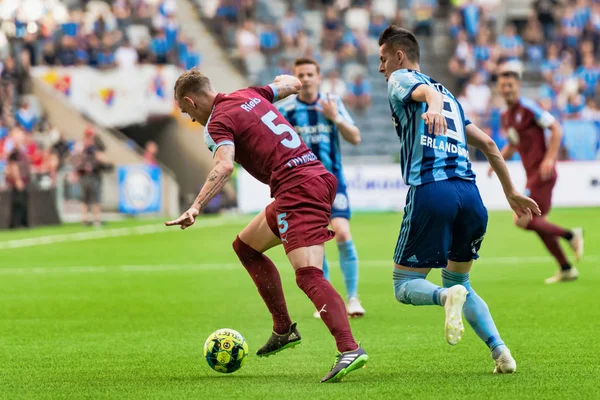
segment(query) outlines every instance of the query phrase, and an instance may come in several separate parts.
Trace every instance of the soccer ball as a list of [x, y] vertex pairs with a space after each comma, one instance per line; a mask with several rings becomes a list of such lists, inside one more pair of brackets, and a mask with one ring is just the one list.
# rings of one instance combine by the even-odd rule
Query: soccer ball
[[216, 371], [223, 373], [233, 373], [242, 367], [246, 360], [248, 353], [248, 345], [243, 336], [237, 331], [230, 329], [220, 329], [211, 334], [206, 341], [204, 347], [204, 356], [210, 367]]

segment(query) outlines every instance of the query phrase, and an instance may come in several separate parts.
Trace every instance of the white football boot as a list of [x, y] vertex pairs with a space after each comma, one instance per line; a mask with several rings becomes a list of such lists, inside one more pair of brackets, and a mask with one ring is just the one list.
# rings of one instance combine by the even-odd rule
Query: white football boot
[[495, 366], [494, 373], [500, 373], [507, 374], [514, 373], [517, 367], [516, 362], [512, 356], [509, 349], [507, 348], [502, 351], [500, 355], [495, 361]]
[[456, 285], [447, 289], [446, 294], [446, 300], [444, 306], [446, 314], [445, 327], [445, 333], [448, 344], [455, 345], [462, 339], [462, 335], [464, 332], [464, 327], [462, 319], [462, 309], [468, 293], [467, 289], [462, 285]]
[[347, 313], [349, 317], [354, 318], [360, 318], [364, 316], [365, 314], [365, 310], [362, 306], [358, 298], [356, 297], [352, 297], [348, 300], [347, 309]]
[[547, 284], [552, 284], [560, 282], [566, 282], [573, 281], [577, 279], [579, 275], [577, 268], [573, 267], [571, 269], [565, 270], [559, 270], [556, 274], [551, 277], [546, 279], [545, 282]]

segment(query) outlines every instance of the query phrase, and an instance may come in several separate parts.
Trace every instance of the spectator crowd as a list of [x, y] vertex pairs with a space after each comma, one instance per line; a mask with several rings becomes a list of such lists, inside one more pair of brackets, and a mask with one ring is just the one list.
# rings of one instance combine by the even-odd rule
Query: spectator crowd
[[524, 81], [529, 90], [529, 94], [537, 100], [541, 106], [563, 121], [574, 120], [586, 120], [600, 123], [600, 66], [597, 60], [600, 44], [600, 2], [596, 0], [533, 0], [528, 19], [514, 22], [509, 20], [504, 26], [499, 27], [496, 18], [498, 7], [503, 6], [502, 2], [463, 0], [452, 9], [449, 19], [448, 34], [456, 43], [454, 55], [449, 62], [449, 70], [456, 80], [460, 95], [459, 100], [469, 115], [488, 128], [491, 135], [498, 142], [504, 142], [500, 128], [500, 113], [503, 103], [493, 91], [497, 67], [506, 62], [516, 62], [520, 64], [524, 74]]
[[[12, 204], [11, 227], [27, 226], [27, 191], [34, 185], [39, 188], [51, 188], [57, 183], [57, 174], [65, 165], [74, 172], [67, 177], [70, 184], [77, 184], [84, 206], [83, 220], [87, 223], [87, 207], [91, 206], [95, 222], [99, 223], [99, 189], [96, 180], [88, 178], [98, 176], [106, 164], [102, 159], [102, 146], [92, 129], [87, 129], [82, 142], [69, 141], [45, 119], [35, 98], [31, 93], [29, 74], [32, 66], [88, 66], [101, 69], [114, 68], [129, 68], [141, 63], [176, 64], [183, 68], [191, 68], [199, 65], [202, 57], [193, 50], [193, 42], [181, 34], [181, 29], [175, 17], [176, 1], [129, 0], [101, 1], [16, 0], [0, 2], [0, 188], [11, 193]], [[154, 143], [144, 156], [150, 164], [155, 163], [156, 147]]]
[[[340, 95], [350, 107], [359, 112], [367, 111], [371, 104], [372, 88], [368, 73], [373, 67], [373, 57], [377, 58], [378, 49], [377, 40], [382, 31], [391, 23], [403, 23], [405, 14], [398, 6], [396, 0], [312, 1], [288, 1], [288, 8], [281, 17], [271, 13], [265, 2], [257, 0], [196, 0], [200, 7], [200, 11], [223, 44], [233, 52], [250, 79], [256, 83], [263, 82], [276, 75], [292, 73], [293, 59], [309, 56], [319, 62], [324, 75], [323, 90]], [[434, 4], [431, 0], [412, 0], [412, 8], [419, 11], [414, 14], [414, 27], [423, 33], [431, 33]]]
[[175, 64], [187, 69], [200, 65], [202, 56], [193, 49], [193, 41], [182, 34], [179, 22], [176, 17], [177, 6], [175, 0], [127, 0], [97, 1], [78, 0], [63, 2], [56, 0], [16, 0], [0, 2], [0, 46], [3, 41], [10, 41], [17, 57], [27, 57], [30, 65], [68, 66], [85, 65], [101, 69], [117, 67], [128, 68], [140, 63]]

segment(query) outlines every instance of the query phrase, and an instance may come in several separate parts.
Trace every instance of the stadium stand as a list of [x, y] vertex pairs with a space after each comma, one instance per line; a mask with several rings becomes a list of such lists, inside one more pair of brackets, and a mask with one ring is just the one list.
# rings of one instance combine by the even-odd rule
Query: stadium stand
[[[45, 0], [0, 2], [0, 188], [10, 191], [12, 184], [9, 165], [12, 159], [18, 158], [19, 151], [25, 155], [21, 171], [37, 189], [61, 188], [57, 181], [60, 171], [67, 175], [73, 169], [85, 126], [90, 123], [76, 116], [64, 133], [43, 113], [48, 104], [58, 105], [57, 98], [42, 103], [33, 93], [35, 85], [30, 74], [32, 68], [43, 66], [52, 67], [91, 67], [104, 70], [113, 69], [126, 69], [146, 63], [157, 64], [171, 63], [185, 69], [200, 65], [201, 57], [191, 40], [180, 32], [180, 27], [175, 17], [176, 1], [115, 1]], [[141, 151], [118, 135], [109, 141], [110, 146], [130, 146], [126, 151], [137, 153], [141, 161]], [[122, 152], [117, 152], [112, 155], [133, 161], [136, 157], [129, 157]], [[64, 128], [66, 120], [58, 118]]]
[[[565, 3], [553, 0], [521, 1], [476, 0], [448, 1], [425, 0], [283, 1], [252, 0], [239, 2], [227, 0], [194, 0], [200, 13], [222, 45], [231, 50], [231, 58], [253, 83], [265, 83], [278, 74], [291, 72], [291, 61], [297, 56], [312, 56], [322, 64], [324, 75], [339, 73], [345, 84], [344, 92], [351, 97], [353, 83], [358, 75], [363, 75], [372, 89], [372, 104], [368, 111], [368, 118], [355, 110], [354, 115], [358, 125], [365, 134], [360, 147], [343, 144], [344, 154], [354, 156], [393, 156], [397, 149], [393, 146], [381, 146], [390, 140], [389, 120], [385, 84], [378, 72], [377, 36], [390, 23], [396, 23], [412, 29], [420, 35], [423, 50], [421, 67], [456, 93], [474, 119], [501, 145], [506, 141], [500, 130], [499, 117], [502, 104], [493, 87], [495, 69], [499, 63], [509, 60], [519, 60], [524, 63], [524, 85], [528, 96], [535, 98], [562, 119], [597, 117], [597, 102], [585, 101], [595, 98], [600, 74], [595, 62], [581, 66], [586, 54], [597, 50], [600, 34], [600, 5], [584, 0]], [[574, 96], [580, 90], [585, 97]], [[580, 154], [564, 150], [563, 154]], [[562, 64], [561, 73], [555, 73]]]

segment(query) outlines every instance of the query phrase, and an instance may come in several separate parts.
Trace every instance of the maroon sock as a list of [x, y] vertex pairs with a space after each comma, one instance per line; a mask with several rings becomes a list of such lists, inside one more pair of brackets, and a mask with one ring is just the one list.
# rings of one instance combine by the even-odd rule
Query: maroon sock
[[276, 267], [270, 259], [263, 254], [255, 250], [243, 242], [238, 236], [233, 243], [233, 247], [241, 262], [250, 275], [269, 310], [273, 319], [273, 329], [275, 333], [282, 334], [288, 332], [292, 322], [289, 316], [279, 273]]
[[558, 226], [551, 223], [544, 217], [538, 217], [534, 216], [527, 226], [527, 230], [532, 230], [536, 232], [541, 235], [548, 235], [560, 237], [565, 237], [569, 232], [568, 230]]
[[553, 256], [562, 268], [569, 264], [567, 259], [560, 245], [557, 237], [552, 235], [546, 234], [540, 234], [538, 231], [538, 234], [545, 245], [549, 251]]
[[343, 352], [356, 350], [358, 346], [353, 337], [348, 320], [347, 313], [343, 300], [339, 294], [323, 276], [323, 271], [318, 268], [310, 266], [296, 270], [296, 280], [297, 284], [312, 301], [317, 310], [321, 310], [321, 318], [328, 328], [335, 339], [338, 351]]

